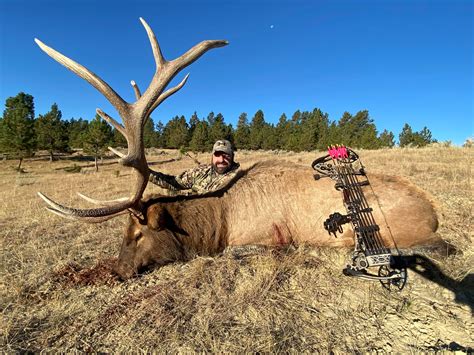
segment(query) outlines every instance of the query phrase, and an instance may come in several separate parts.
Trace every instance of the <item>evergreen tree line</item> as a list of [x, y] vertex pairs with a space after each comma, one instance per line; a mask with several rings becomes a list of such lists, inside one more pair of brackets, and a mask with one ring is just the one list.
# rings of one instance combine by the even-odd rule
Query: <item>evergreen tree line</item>
[[[273, 150], [277, 149], [296, 151], [324, 150], [330, 144], [343, 144], [355, 148], [375, 149], [395, 146], [395, 137], [392, 132], [385, 130], [379, 134], [367, 110], [362, 110], [353, 115], [347, 112], [337, 121], [331, 121], [327, 114], [316, 108], [312, 111], [295, 111], [290, 119], [283, 112], [277, 124], [266, 123], [263, 110], [258, 110], [250, 120], [247, 113], [240, 114], [235, 130], [230, 124], [226, 124], [222, 114], [209, 113], [206, 118], [199, 118], [196, 112], [187, 120], [184, 116], [175, 116], [164, 125], [160, 120], [156, 125], [151, 117], [144, 125], [144, 139], [145, 147], [170, 148], [183, 148], [198, 152], [210, 151], [214, 142], [219, 139], [228, 139], [239, 149], [260, 149]], [[67, 152], [73, 149], [83, 149], [86, 153], [97, 157], [103, 154], [107, 146], [126, 147], [126, 139], [97, 115], [90, 121], [81, 118], [77, 119], [64, 120], [57, 104], [53, 104], [49, 112], [35, 116], [33, 96], [21, 92], [17, 95], [6, 100], [4, 113], [0, 120], [0, 152], [13, 154], [21, 158], [30, 155], [36, 150], [47, 150], [52, 161], [55, 152]], [[409, 124], [405, 124], [398, 138], [400, 146], [424, 146], [434, 141], [429, 129], [425, 127], [419, 132], [414, 132]]]

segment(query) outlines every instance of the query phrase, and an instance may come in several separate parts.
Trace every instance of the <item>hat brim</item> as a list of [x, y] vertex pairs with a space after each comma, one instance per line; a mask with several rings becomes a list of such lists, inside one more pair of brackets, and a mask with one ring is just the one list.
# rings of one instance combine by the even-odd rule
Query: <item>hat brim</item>
[[220, 149], [218, 148], [213, 150], [213, 154], [217, 152], [221, 152], [226, 154], [229, 155], [233, 155], [233, 151], [232, 150]]

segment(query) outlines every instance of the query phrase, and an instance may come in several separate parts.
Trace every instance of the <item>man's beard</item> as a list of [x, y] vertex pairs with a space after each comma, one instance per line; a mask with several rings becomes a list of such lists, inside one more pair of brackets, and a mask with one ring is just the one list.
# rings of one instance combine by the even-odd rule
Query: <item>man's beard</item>
[[224, 166], [225, 165], [217, 166], [217, 164], [212, 164], [215, 171], [219, 174], [223, 174], [230, 170], [232, 164], [230, 162], [229, 164]]

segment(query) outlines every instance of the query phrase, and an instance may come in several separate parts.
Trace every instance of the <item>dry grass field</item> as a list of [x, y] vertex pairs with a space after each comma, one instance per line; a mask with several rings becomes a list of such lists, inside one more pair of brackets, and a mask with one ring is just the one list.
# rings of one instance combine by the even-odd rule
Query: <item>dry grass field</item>
[[[69, 160], [24, 162], [25, 173], [16, 173], [16, 161], [0, 161], [0, 228], [1, 250], [0, 285], [0, 350], [5, 351], [64, 351], [68, 350], [103, 352], [129, 351], [214, 352], [314, 352], [358, 352], [375, 351], [405, 353], [448, 350], [471, 351], [474, 346], [473, 308], [474, 304], [474, 254], [472, 220], [472, 167], [474, 148], [430, 147], [422, 149], [400, 149], [359, 152], [368, 172], [380, 172], [404, 176], [434, 196], [440, 221], [439, 235], [457, 249], [454, 253], [413, 251], [422, 255], [423, 264], [408, 271], [408, 284], [402, 292], [388, 292], [377, 283], [343, 276], [341, 271], [348, 259], [350, 250], [300, 247], [286, 250], [250, 250], [244, 253], [227, 252], [212, 258], [198, 258], [186, 263], [174, 263], [125, 282], [119, 282], [109, 271], [118, 252], [127, 218], [123, 216], [95, 225], [63, 219], [48, 212], [35, 192], [40, 191], [67, 205], [87, 207], [87, 203], [76, 196], [77, 191], [102, 200], [127, 195], [131, 172], [115, 164], [103, 165], [97, 174], [92, 167], [86, 167], [79, 173], [67, 172], [61, 168], [88, 164]], [[261, 160], [274, 159], [310, 164], [320, 153], [243, 152], [237, 152], [237, 159], [244, 167]], [[159, 154], [150, 151], [149, 161], [157, 163], [152, 168], [169, 173], [177, 173], [196, 164], [191, 159], [174, 151]], [[147, 186], [147, 193], [161, 193], [157, 186]], [[201, 162], [208, 162], [208, 153], [198, 157]]]

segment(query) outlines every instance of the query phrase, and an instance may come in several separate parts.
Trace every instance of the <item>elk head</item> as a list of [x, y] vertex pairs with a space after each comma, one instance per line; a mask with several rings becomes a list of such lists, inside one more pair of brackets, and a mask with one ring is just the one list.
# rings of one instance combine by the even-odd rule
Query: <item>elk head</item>
[[119, 123], [100, 109], [95, 110], [100, 116], [125, 136], [128, 146], [128, 151], [126, 155], [115, 152], [121, 156], [120, 163], [133, 169], [135, 177], [135, 184], [130, 196], [109, 201], [98, 201], [79, 194], [82, 197], [91, 202], [101, 205], [101, 207], [90, 209], [78, 209], [62, 205], [52, 200], [40, 192], [37, 193], [48, 205], [48, 210], [63, 217], [76, 219], [88, 222], [100, 222], [125, 213], [131, 213], [135, 223], [130, 223], [130, 229], [142, 220], [144, 212], [141, 199], [147, 184], [150, 172], [145, 156], [143, 136], [143, 129], [146, 121], [155, 108], [170, 96], [182, 88], [186, 82], [189, 74], [176, 86], [165, 91], [168, 84], [180, 71], [195, 61], [210, 49], [224, 46], [229, 43], [224, 40], [209, 40], [201, 42], [176, 59], [168, 61], [164, 58], [157, 40], [152, 30], [144, 20], [140, 18], [149, 38], [156, 64], [156, 70], [148, 88], [142, 95], [134, 81], [131, 82], [136, 96], [136, 102], [128, 103], [121, 97], [104, 81], [91, 71], [46, 45], [37, 39], [35, 41], [41, 49], [58, 62], [88, 82], [107, 98], [117, 111], [122, 120], [123, 125]]
[[177, 237], [174, 229], [173, 220], [165, 208], [162, 204], [153, 204], [147, 208], [146, 214], [146, 222], [130, 213], [129, 222], [126, 228], [118, 260], [114, 268], [115, 273], [124, 280], [129, 278], [150, 266], [161, 266], [173, 261], [184, 260], [184, 253], [182, 244]]

